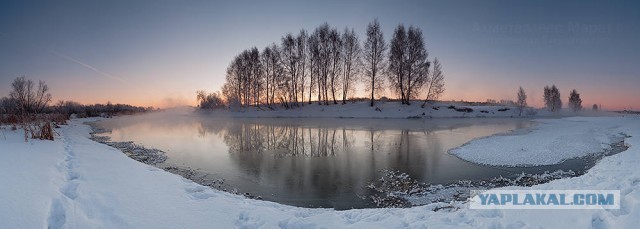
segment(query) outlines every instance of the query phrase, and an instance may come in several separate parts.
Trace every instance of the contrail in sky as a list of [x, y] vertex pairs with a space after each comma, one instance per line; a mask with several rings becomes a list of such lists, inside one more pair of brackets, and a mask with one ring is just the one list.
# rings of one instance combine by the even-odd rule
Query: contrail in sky
[[78, 64], [95, 72], [103, 76], [116, 80], [125, 84], [127, 84], [127, 82], [123, 79], [119, 77], [113, 75], [100, 70], [92, 66], [69, 56], [50, 49], [49, 51], [54, 54], [62, 58], [67, 60]]
[[142, 88], [135, 84], [127, 82], [122, 78], [113, 75], [98, 69], [94, 67], [93, 66], [83, 62], [64, 54], [58, 52], [52, 49], [49, 49], [50, 52], [62, 58], [67, 60], [78, 64], [98, 74], [112, 79], [118, 81], [139, 91], [151, 97], [153, 97], [153, 95], [147, 91], [146, 90], [142, 90], [140, 89]]

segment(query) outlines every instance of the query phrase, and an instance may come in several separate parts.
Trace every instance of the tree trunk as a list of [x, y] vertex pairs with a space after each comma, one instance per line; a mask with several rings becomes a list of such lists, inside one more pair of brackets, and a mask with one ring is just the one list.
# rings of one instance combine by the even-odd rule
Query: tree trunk
[[374, 105], [374, 97], [375, 83], [374, 78], [375, 80], [375, 71], [372, 75], [374, 76], [371, 79], [371, 89], [370, 106], [373, 107]]

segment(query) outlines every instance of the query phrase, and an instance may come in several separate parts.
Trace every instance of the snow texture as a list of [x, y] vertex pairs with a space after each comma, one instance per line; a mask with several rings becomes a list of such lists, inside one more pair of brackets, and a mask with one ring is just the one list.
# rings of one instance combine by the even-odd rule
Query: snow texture
[[[589, 130], [611, 132], [623, 132], [631, 136], [626, 140], [630, 147], [627, 151], [604, 158], [583, 176], [557, 180], [545, 184], [528, 187], [517, 187], [524, 189], [612, 189], [621, 191], [621, 210], [471, 210], [463, 203], [438, 203], [403, 209], [360, 209], [341, 211], [329, 209], [311, 209], [287, 206], [270, 202], [249, 199], [196, 184], [179, 176], [133, 160], [116, 149], [90, 140], [89, 127], [80, 123], [88, 120], [75, 120], [57, 130], [60, 134], [55, 141], [31, 140], [26, 144], [19, 131], [3, 130], [7, 138], [0, 139], [0, 227], [7, 228], [259, 228], [506, 228], [636, 228], [640, 219], [640, 117], [631, 117], [548, 120], [558, 125], [571, 126], [585, 131]], [[554, 134], [555, 128], [539, 127], [539, 130], [518, 137], [521, 142], [535, 142], [542, 134]], [[567, 147], [583, 147], [577, 144], [566, 144]], [[504, 148], [493, 144], [490, 148]], [[574, 139], [567, 132], [566, 138]]]
[[620, 132], [618, 128], [622, 125], [617, 118], [610, 117], [606, 118], [575, 117], [562, 119], [538, 119], [539, 124], [527, 129], [521, 129], [509, 134], [501, 134], [474, 140], [460, 147], [448, 151], [464, 160], [481, 164], [497, 166], [529, 166], [558, 164], [568, 159], [583, 157], [598, 153], [602, 153], [610, 148], [610, 144], [614, 142], [616, 138], [620, 138]]

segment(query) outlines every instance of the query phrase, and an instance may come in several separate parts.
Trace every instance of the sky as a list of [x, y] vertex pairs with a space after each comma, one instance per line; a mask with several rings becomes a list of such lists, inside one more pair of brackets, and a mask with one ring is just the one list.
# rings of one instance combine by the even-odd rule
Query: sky
[[557, 85], [566, 104], [570, 89], [578, 90], [586, 107], [597, 104], [609, 109], [640, 108], [640, 4], [636, 1], [342, 1], [132, 1], [30, 1], [0, 1], [0, 96], [8, 96], [12, 80], [19, 76], [46, 81], [55, 100], [72, 100], [86, 104], [111, 102], [147, 106], [166, 107], [195, 104], [195, 92], [199, 90], [218, 91], [224, 82], [226, 69], [232, 58], [243, 50], [255, 46], [261, 49], [273, 42], [279, 43], [281, 37], [287, 33], [296, 33], [301, 29], [311, 31], [324, 22], [340, 29], [353, 27], [363, 41], [366, 25], [375, 18], [379, 19], [387, 42], [398, 23], [422, 28], [430, 60], [438, 56], [445, 75], [446, 91], [441, 99], [450, 100], [483, 101], [490, 99], [515, 99], [518, 86], [522, 86], [527, 93], [529, 105], [542, 106], [542, 92], [545, 85]]

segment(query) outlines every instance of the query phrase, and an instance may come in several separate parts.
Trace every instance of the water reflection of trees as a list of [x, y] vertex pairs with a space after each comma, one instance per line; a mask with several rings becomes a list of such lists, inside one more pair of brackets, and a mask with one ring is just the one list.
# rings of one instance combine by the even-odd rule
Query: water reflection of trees
[[[468, 132], [477, 132], [492, 131], [491, 123], [487, 123], [488, 129], [470, 124], [453, 122], [446, 125], [435, 125], [418, 128], [420, 123], [398, 121], [397, 127], [388, 126], [380, 127], [374, 122], [358, 126], [340, 125], [331, 121], [268, 120], [235, 119], [225, 120], [203, 121], [198, 131], [200, 136], [217, 135], [228, 148], [229, 161], [240, 171], [232, 181], [236, 187], [278, 202], [293, 204], [318, 202], [324, 204], [328, 202], [339, 203], [342, 198], [352, 198], [354, 194], [363, 196], [367, 194], [362, 188], [372, 181], [379, 179], [381, 170], [386, 169], [399, 170], [423, 182], [446, 179], [452, 171], [452, 167], [460, 166], [462, 162], [452, 156], [447, 155], [445, 150], [455, 145], [464, 143]], [[287, 194], [282, 200], [272, 196], [274, 194]]]
[[[437, 120], [373, 120], [351, 119], [253, 119], [182, 116], [166, 119], [150, 116], [135, 116], [127, 119], [109, 119], [111, 129], [127, 127], [131, 136], [135, 135], [142, 139], [149, 138], [149, 142], [163, 142], [158, 146], [173, 147], [174, 155], [185, 152], [176, 162], [189, 164], [198, 159], [196, 165], [226, 179], [226, 183], [243, 191], [262, 196], [266, 199], [292, 204], [323, 202], [339, 203], [346, 200], [351, 201], [354, 194], [363, 195], [361, 188], [370, 182], [379, 179], [381, 169], [399, 170], [422, 182], [438, 182], [484, 171], [445, 153], [447, 149], [458, 146], [478, 135], [487, 135], [505, 129], [521, 128], [529, 125], [527, 120], [475, 119]], [[185, 134], [184, 142], [175, 142], [176, 133]], [[223, 160], [214, 163], [210, 160]], [[195, 130], [193, 135], [186, 134]]]
[[352, 146], [354, 139], [352, 130], [333, 128], [328, 128], [308, 127], [291, 125], [287, 126], [282, 125], [269, 125], [253, 123], [235, 123], [227, 127], [224, 140], [229, 148], [229, 152], [233, 154], [263, 154], [268, 153], [277, 157], [298, 156], [317, 157], [332, 156], [339, 152], [344, 151]]
[[[285, 157], [298, 162], [294, 162], [292, 170], [305, 169], [321, 164], [324, 170], [336, 169], [339, 164], [350, 164], [346, 167], [355, 166], [373, 173], [382, 169], [400, 169], [408, 173], [413, 173], [405, 169], [420, 168], [434, 155], [426, 152], [432, 150], [427, 145], [434, 143], [439, 147], [438, 138], [424, 139], [430, 133], [426, 131], [394, 130], [370, 130], [297, 125], [279, 125], [245, 122], [235, 122], [226, 126], [223, 139], [227, 146], [232, 159], [246, 168], [254, 169], [258, 172], [271, 167], [282, 164]], [[303, 165], [305, 158], [316, 158], [318, 157], [328, 159], [318, 159]], [[415, 171], [415, 176], [422, 176], [421, 171]]]
[[[277, 177], [277, 183], [288, 184], [281, 188], [317, 190], [321, 185], [323, 190], [349, 188], [358, 189], [367, 182], [372, 180], [380, 170], [389, 168], [402, 170], [418, 177], [422, 177], [421, 167], [427, 158], [423, 132], [404, 130], [375, 130], [351, 129], [343, 127], [327, 127], [296, 125], [279, 125], [245, 122], [237, 122], [226, 126], [223, 140], [228, 147], [232, 159], [248, 172], [261, 177], [267, 176], [272, 179]], [[335, 186], [340, 183], [345, 184], [359, 184], [356, 186]], [[304, 185], [316, 187], [310, 189]]]

